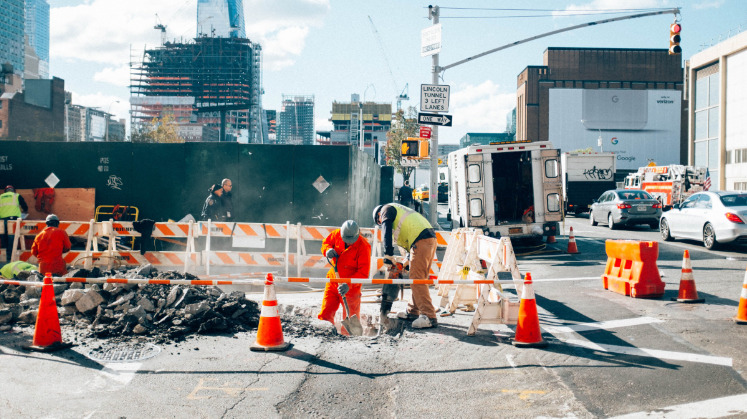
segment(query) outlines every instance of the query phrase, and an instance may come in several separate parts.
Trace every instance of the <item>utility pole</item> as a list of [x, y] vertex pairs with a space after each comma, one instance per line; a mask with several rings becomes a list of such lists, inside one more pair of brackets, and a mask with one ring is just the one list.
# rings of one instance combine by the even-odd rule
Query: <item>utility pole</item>
[[[430, 222], [433, 227], [438, 227], [438, 135], [438, 126], [433, 126], [430, 142], [430, 178], [429, 201], [429, 217]], [[439, 65], [439, 54], [437, 53], [432, 55], [432, 84], [435, 85], [439, 84], [439, 76], [440, 72]], [[439, 16], [440, 8], [437, 6], [428, 6], [428, 17], [432, 22], [433, 26], [439, 24]]]

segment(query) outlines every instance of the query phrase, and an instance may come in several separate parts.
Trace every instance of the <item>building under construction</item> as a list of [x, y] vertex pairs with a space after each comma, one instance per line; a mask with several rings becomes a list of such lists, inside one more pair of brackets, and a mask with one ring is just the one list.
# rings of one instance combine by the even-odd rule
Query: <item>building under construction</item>
[[131, 61], [131, 126], [134, 134], [148, 128], [155, 118], [172, 115], [178, 126], [179, 136], [188, 141], [237, 141], [262, 144], [261, 125], [261, 47], [247, 39], [201, 36], [188, 43], [166, 42], [157, 48], [145, 49], [142, 62]]

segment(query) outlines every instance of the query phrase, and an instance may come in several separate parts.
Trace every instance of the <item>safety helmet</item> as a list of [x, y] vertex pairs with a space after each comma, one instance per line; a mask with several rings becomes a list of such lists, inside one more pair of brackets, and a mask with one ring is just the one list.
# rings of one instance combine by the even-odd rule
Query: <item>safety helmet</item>
[[384, 205], [379, 205], [374, 208], [372, 216], [373, 216], [374, 223], [378, 225], [379, 223], [380, 225], [378, 218], [378, 214], [383, 206]]
[[359, 236], [359, 227], [357, 223], [353, 220], [346, 220], [343, 224], [340, 230], [342, 239], [346, 244], [350, 245], [356, 242]]
[[46, 224], [51, 226], [55, 226], [59, 225], [59, 218], [54, 214], [49, 214], [46, 218]]
[[8, 192], [9, 190], [15, 192], [15, 189], [13, 185], [7, 185], [5, 188], [5, 192]]

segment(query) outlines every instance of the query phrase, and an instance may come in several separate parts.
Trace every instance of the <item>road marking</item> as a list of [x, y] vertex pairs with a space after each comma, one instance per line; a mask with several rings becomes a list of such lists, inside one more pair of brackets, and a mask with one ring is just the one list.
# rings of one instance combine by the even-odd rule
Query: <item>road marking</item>
[[742, 414], [747, 413], [747, 394], [730, 396], [702, 401], [672, 406], [646, 412], [639, 412], [621, 416], [614, 417], [614, 419], [622, 419], [647, 417], [684, 419], [691, 418], [707, 418], [732, 417]]
[[[238, 397], [243, 391], [268, 391], [267, 387], [258, 388], [248, 387], [229, 387], [229, 385], [239, 384], [235, 382], [225, 382], [221, 387], [213, 386], [205, 386], [206, 382], [218, 381], [211, 378], [205, 379], [201, 378], [198, 384], [186, 398], [192, 400], [207, 399], [219, 397], [219, 398], [230, 397]], [[202, 391], [205, 391], [209, 393], [198, 396], [197, 394]]]
[[502, 389], [502, 393], [510, 393], [514, 394], [518, 393], [519, 394], [518, 398], [522, 400], [526, 400], [528, 399], [530, 395], [535, 394], [543, 395], [547, 393], [547, 391], [535, 390], [516, 390]]
[[601, 280], [601, 274], [600, 276], [584, 277], [580, 277], [558, 278], [546, 278], [538, 279], [532, 278], [532, 282], [534, 283], [541, 282], [552, 282], [569, 281], [586, 280], [590, 280], [594, 279], [597, 280]]
[[566, 326], [541, 326], [544, 330], [550, 333], [569, 333], [594, 330], [619, 328], [653, 323], [660, 323], [664, 320], [648, 317], [637, 317], [633, 318], [616, 320], [588, 323], [584, 323]]
[[125, 386], [134, 378], [142, 363], [109, 363], [104, 365], [104, 367], [101, 371], [102, 374], [124, 386]]
[[641, 348], [613, 345], [599, 344], [586, 340], [572, 339], [562, 340], [566, 344], [583, 347], [599, 351], [606, 352], [663, 359], [701, 363], [718, 365], [732, 367], [732, 358], [721, 357], [688, 353]]

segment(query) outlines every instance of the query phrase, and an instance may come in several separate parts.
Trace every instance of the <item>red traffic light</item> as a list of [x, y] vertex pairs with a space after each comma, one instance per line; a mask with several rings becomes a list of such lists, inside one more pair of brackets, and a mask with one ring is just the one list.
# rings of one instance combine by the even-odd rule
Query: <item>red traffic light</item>
[[681, 41], [681, 25], [677, 23], [670, 24], [669, 55], [681, 54], [682, 50], [679, 44]]

